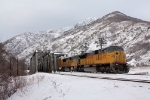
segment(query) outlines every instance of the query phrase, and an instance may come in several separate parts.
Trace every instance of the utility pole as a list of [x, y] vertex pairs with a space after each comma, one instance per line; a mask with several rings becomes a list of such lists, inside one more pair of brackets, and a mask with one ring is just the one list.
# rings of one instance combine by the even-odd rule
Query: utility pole
[[102, 38], [99, 38], [99, 41], [101, 50], [102, 50], [102, 46], [103, 40]]
[[85, 53], [88, 49], [88, 45], [89, 44], [85, 43], [84, 47], [84, 51]]
[[107, 44], [106, 40], [103, 38], [99, 37], [99, 40], [101, 51], [102, 49], [103, 44]]

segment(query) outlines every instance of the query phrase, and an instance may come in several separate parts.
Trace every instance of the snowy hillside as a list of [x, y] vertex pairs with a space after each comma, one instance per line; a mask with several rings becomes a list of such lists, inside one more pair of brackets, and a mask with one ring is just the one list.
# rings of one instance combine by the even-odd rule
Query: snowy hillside
[[127, 59], [128, 63], [135, 66], [139, 66], [150, 65], [150, 22], [143, 21], [139, 19], [133, 18], [119, 12], [113, 12], [103, 17], [96, 20], [95, 18], [85, 20], [73, 26], [67, 28], [59, 29], [55, 31], [40, 32], [32, 33], [25, 33], [21, 35], [15, 37], [5, 42], [5, 46], [7, 50], [8, 51], [16, 55], [21, 59], [22, 58], [29, 59], [32, 54], [35, 50], [50, 50], [54, 52], [62, 52], [69, 53], [69, 56], [79, 54], [81, 50], [82, 52], [83, 50], [84, 44], [87, 43], [88, 47], [89, 47], [87, 51], [96, 50], [94, 49], [99, 49], [99, 45], [98, 38], [101, 37], [105, 38], [107, 40], [107, 44], [103, 47], [111, 46], [109, 45], [115, 45], [122, 46], [127, 54]]
[[9, 40], [8, 40], [4, 43], [5, 45], [6, 50], [10, 52], [14, 55], [18, 55], [16, 56], [21, 59], [28, 58], [30, 57], [35, 50], [47, 50], [46, 45], [49, 44], [57, 38], [68, 33], [68, 31], [72, 31], [71, 30], [82, 26], [90, 23], [94, 20], [96, 20], [96, 18], [89, 18], [85, 20], [82, 20], [84, 21], [78, 23], [74, 26], [64, 27], [65, 28], [60, 28], [57, 30], [40, 31], [34, 32], [35, 33], [29, 32], [27, 32], [23, 34], [16, 36]]

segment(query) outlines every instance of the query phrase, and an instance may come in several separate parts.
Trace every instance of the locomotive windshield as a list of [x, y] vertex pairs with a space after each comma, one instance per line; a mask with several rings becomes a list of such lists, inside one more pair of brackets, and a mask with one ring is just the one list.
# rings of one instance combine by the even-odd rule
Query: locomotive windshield
[[106, 51], [108, 52], [119, 51], [123, 51], [123, 48], [118, 46], [111, 46], [107, 48]]

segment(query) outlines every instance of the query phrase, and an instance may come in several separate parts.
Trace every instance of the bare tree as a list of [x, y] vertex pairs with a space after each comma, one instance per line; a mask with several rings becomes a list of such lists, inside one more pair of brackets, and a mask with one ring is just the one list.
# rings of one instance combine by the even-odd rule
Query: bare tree
[[16, 76], [25, 75], [25, 72], [24, 71], [26, 66], [25, 64], [25, 60], [20, 60], [16, 59], [13, 55], [5, 51], [3, 43], [0, 43], [0, 100], [4, 100], [8, 98], [7, 97], [11, 96], [16, 90], [12, 83], [14, 77], [15, 78]]

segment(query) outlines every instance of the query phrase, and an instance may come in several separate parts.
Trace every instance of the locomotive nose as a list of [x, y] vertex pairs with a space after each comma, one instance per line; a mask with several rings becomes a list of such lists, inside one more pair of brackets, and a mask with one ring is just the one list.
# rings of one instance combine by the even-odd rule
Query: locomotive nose
[[120, 51], [116, 51], [115, 54], [115, 61], [121, 63], [126, 63], [126, 60], [125, 53]]
[[113, 59], [112, 57], [113, 61], [113, 63], [118, 63], [119, 62], [121, 58], [120, 59], [121, 55], [121, 52], [119, 51], [117, 51], [112, 54]]

